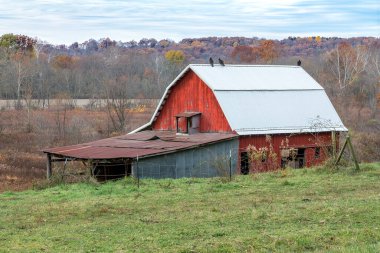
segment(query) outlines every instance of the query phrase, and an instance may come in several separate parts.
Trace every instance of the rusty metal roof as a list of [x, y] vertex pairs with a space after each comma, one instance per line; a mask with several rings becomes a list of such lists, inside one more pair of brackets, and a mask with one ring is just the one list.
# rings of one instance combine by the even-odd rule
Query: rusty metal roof
[[237, 138], [238, 134], [216, 133], [200, 133], [188, 135], [178, 135], [174, 132], [170, 131], [145, 131], [136, 133], [124, 135], [95, 141], [86, 143], [68, 146], [52, 148], [43, 150], [43, 152], [63, 157], [67, 157], [81, 159], [109, 159], [132, 158], [149, 156], [153, 156], [161, 154], [175, 152], [181, 150], [192, 148], [235, 138]]

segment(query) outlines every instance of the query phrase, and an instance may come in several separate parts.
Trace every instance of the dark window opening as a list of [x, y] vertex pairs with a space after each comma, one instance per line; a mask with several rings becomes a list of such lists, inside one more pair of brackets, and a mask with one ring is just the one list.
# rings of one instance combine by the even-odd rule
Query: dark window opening
[[261, 161], [263, 163], [267, 161], [267, 153], [265, 150], [262, 154]]
[[303, 168], [305, 165], [305, 148], [291, 148], [289, 149], [285, 149], [281, 150], [281, 168], [289, 167], [294, 168]]
[[249, 164], [248, 153], [246, 152], [241, 152], [241, 174], [245, 175], [249, 174]]
[[333, 156], [333, 147], [332, 146], [328, 146], [327, 148], [327, 152], [330, 157]]
[[320, 147], [316, 147], [315, 150], [314, 158], [317, 158], [315, 159], [320, 158]]
[[132, 171], [131, 170], [131, 163], [102, 163], [100, 164], [94, 164], [93, 171], [93, 176], [99, 181], [103, 181], [117, 179], [122, 178], [126, 176], [130, 176]]
[[286, 168], [287, 164], [287, 159], [286, 158], [282, 158], [281, 161], [281, 168]]
[[298, 168], [302, 168], [304, 167], [305, 153], [305, 149], [298, 149], [297, 156], [296, 158], [298, 162]]

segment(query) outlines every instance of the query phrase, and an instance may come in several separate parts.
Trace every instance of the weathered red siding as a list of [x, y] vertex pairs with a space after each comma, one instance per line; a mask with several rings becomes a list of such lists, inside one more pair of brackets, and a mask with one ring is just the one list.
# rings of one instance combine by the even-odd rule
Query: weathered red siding
[[[278, 161], [278, 167], [281, 163], [281, 157], [280, 150], [283, 148], [305, 148], [305, 166], [308, 167], [315, 165], [321, 164], [326, 159], [326, 155], [328, 155], [323, 152], [327, 149], [322, 147], [332, 146], [331, 132], [322, 132], [324, 133], [310, 134], [277, 134], [271, 135], [271, 142], [273, 146], [274, 151], [277, 155]], [[253, 135], [251, 136], [241, 136], [239, 139], [239, 162], [240, 160], [240, 152], [244, 152], [249, 145], [253, 145], [257, 148], [265, 147], [269, 147], [270, 144], [266, 141], [266, 135]], [[321, 147], [320, 152], [319, 158], [315, 158], [315, 147]], [[240, 173], [240, 163], [238, 163], [238, 170]], [[288, 142], [285, 140], [288, 139]]]
[[152, 125], [153, 130], [176, 130], [175, 115], [182, 112], [189, 111], [194, 111], [201, 112], [200, 128], [200, 132], [232, 132], [227, 120], [215, 96], [212, 91], [191, 69], [180, 81], [172, 88], [163, 108], [157, 118]]

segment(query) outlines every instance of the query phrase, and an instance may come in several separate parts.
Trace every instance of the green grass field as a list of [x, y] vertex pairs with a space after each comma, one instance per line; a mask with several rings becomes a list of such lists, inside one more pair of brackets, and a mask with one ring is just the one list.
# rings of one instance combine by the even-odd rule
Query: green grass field
[[42, 190], [31, 190], [23, 192], [7, 192], [0, 195], [0, 252], [201, 252], [303, 252], [307, 251], [324, 252], [380, 252], [380, 163], [362, 165], [362, 171], [356, 172], [349, 168], [333, 172], [325, 169], [312, 169], [288, 170], [272, 173], [235, 177], [232, 182], [225, 182], [224, 178], [202, 179], [189, 178], [176, 180], [142, 180], [140, 189], [131, 178], [99, 185], [87, 183], [68, 185], [60, 185]]

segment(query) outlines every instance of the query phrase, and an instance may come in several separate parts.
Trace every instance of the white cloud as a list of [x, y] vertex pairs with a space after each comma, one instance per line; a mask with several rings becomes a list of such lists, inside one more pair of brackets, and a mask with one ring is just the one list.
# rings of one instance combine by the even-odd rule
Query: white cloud
[[77, 1], [55, 0], [51, 1], [45, 0], [30, 0], [6, 1], [0, 0], [0, 34], [10, 32], [36, 36], [54, 43], [63, 43], [70, 44], [75, 41], [84, 41], [90, 38], [110, 37], [113, 39], [125, 41], [133, 39], [138, 40], [144, 37], [167, 38], [178, 40], [185, 37], [216, 36], [236, 36], [282, 38], [291, 35], [309, 35], [310, 33], [327, 34], [334, 36], [379, 36], [379, 30], [373, 29], [379, 27], [379, 3], [375, 0], [356, 1], [352, 0], [343, 1], [315, 0], [220, 0], [207, 2], [199, 0], [176, 2], [165, 0], [140, 1], [136, 0], [127, 1], [119, 0], [85, 0]]

